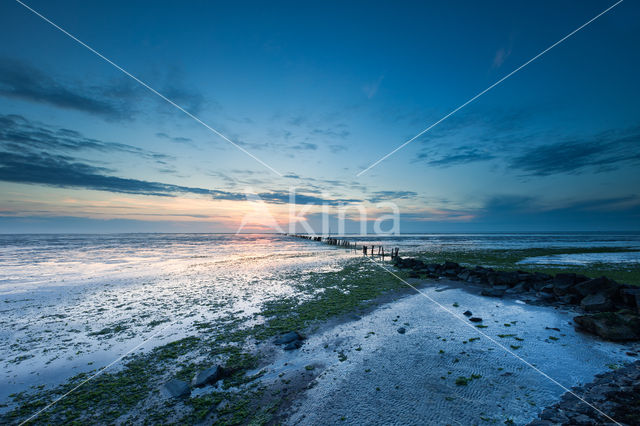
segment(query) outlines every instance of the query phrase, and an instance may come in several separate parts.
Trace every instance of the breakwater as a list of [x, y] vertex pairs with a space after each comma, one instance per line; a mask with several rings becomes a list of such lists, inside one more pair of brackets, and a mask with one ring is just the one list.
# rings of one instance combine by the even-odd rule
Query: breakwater
[[365, 256], [379, 256], [384, 260], [385, 256], [395, 259], [399, 256], [399, 247], [386, 248], [382, 245], [359, 245], [354, 241], [332, 237], [327, 237], [304, 234], [284, 234], [287, 236], [310, 240], [310, 241], [321, 242], [330, 245], [352, 250], [356, 253], [361, 252]]

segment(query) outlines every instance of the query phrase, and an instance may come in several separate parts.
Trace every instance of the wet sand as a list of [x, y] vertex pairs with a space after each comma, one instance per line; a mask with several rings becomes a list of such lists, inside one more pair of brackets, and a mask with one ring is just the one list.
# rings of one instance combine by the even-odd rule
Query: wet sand
[[[461, 317], [465, 324], [420, 294], [414, 294], [384, 305], [360, 318], [329, 326], [310, 336], [300, 351], [281, 353], [268, 368], [261, 381], [268, 386], [298, 377], [298, 386], [306, 385], [287, 412], [286, 424], [481, 424], [511, 420], [518, 425], [534, 419], [544, 407], [557, 401], [565, 390], [492, 342], [480, 333], [484, 333], [567, 388], [591, 381], [595, 375], [635, 359], [625, 354], [630, 346], [601, 341], [592, 336], [575, 331], [571, 321], [574, 313], [545, 306], [531, 306], [515, 299], [494, 299], [478, 295], [453, 283], [440, 283], [423, 288], [424, 292]], [[470, 321], [461, 314], [467, 309], [483, 319], [481, 329], [465, 326]], [[397, 332], [401, 326], [407, 331], [403, 334]]]

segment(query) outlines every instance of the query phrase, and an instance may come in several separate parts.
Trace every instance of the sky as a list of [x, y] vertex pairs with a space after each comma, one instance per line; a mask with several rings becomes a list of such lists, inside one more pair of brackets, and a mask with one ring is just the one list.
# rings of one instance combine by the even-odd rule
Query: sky
[[166, 1], [28, 1], [24, 3], [91, 48], [93, 52], [16, 1], [0, 3], [0, 199], [0, 232], [237, 232], [288, 230], [288, 223], [309, 223], [316, 231], [326, 211], [334, 224], [342, 208], [347, 219], [346, 232], [359, 232], [360, 211], [366, 211], [368, 233], [376, 220], [397, 209], [399, 232], [640, 231], [640, 3], [626, 0], [363, 174], [359, 173], [615, 3], [611, 1], [252, 2]]

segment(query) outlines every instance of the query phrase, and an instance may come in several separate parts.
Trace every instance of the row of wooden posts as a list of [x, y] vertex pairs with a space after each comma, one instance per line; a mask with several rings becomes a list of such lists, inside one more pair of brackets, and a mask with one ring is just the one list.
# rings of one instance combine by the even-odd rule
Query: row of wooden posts
[[[399, 255], [399, 248], [395, 247], [390, 250], [385, 252], [384, 246], [381, 245], [377, 246], [373, 245], [369, 246], [365, 245], [359, 246], [354, 242], [348, 240], [331, 237], [325, 237], [302, 234], [287, 234], [285, 235], [320, 242], [324, 242], [329, 245], [337, 246], [349, 249], [353, 249], [356, 253], [361, 248], [363, 255], [368, 256], [380, 256], [384, 260], [384, 256], [390, 256], [392, 260]], [[377, 247], [377, 253], [375, 252]]]

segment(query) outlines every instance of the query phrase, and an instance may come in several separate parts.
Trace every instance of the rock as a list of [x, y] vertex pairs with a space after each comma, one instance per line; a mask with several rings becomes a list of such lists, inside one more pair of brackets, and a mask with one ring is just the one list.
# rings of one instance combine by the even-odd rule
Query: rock
[[527, 291], [528, 291], [528, 283], [525, 281], [521, 281], [513, 287], [507, 290], [506, 291], [507, 294], [514, 294], [523, 293]]
[[588, 312], [602, 312], [611, 310], [613, 308], [613, 304], [611, 300], [608, 296], [603, 293], [595, 293], [587, 296], [583, 298], [580, 304], [583, 309]]
[[486, 288], [481, 291], [482, 296], [497, 297], [503, 297], [505, 293], [505, 289], [493, 288]]
[[540, 291], [536, 293], [536, 296], [540, 299], [544, 301], [549, 301], [555, 298], [555, 295], [552, 293]]
[[477, 317], [472, 317], [468, 319], [472, 322], [475, 322], [476, 323], [484, 321], [481, 319], [483, 318]]
[[554, 280], [555, 283], [568, 286], [572, 286], [577, 283], [576, 282], [576, 274], [574, 273], [559, 273], [555, 275]]
[[217, 365], [215, 366], [199, 372], [195, 375], [192, 381], [192, 386], [196, 387], [200, 387], [204, 386], [208, 384], [212, 384], [223, 378], [224, 374], [224, 370], [221, 366]]
[[305, 338], [296, 331], [291, 331], [280, 336], [274, 340], [274, 343], [278, 345], [287, 344], [288, 344], [297, 340], [302, 340]]
[[174, 379], [164, 384], [162, 389], [163, 393], [168, 396], [174, 398], [184, 397], [190, 394], [190, 389], [187, 383], [180, 380]]
[[440, 269], [440, 265], [438, 264], [429, 264], [428, 263], [427, 268], [431, 273], [435, 273], [439, 271]]
[[514, 271], [498, 271], [488, 275], [489, 282], [492, 286], [496, 286], [505, 285], [509, 287], [513, 286], [519, 282], [519, 274]]
[[459, 279], [464, 280], [462, 281], [467, 281], [469, 277], [471, 272], [469, 270], [465, 270], [457, 275]]
[[471, 317], [473, 315], [471, 311], [468, 310], [464, 312], [463, 315], [468, 316], [466, 317]]
[[443, 266], [445, 270], [453, 270], [455, 271], [459, 269], [460, 267], [460, 265], [459, 264], [454, 262], [446, 261]]
[[534, 281], [533, 281], [531, 286], [535, 291], [539, 291], [543, 288], [549, 284], [547, 281], [540, 280], [536, 280]]
[[623, 302], [626, 306], [639, 312], [640, 312], [640, 288], [625, 287], [620, 289], [620, 296]]
[[574, 286], [572, 290], [584, 297], [590, 294], [597, 293], [602, 293], [611, 294], [617, 292], [620, 285], [614, 281], [610, 280], [603, 276], [595, 279], [588, 280]]
[[285, 345], [284, 350], [288, 351], [293, 350], [299, 349], [302, 345], [302, 341], [300, 340], [295, 340]]
[[622, 311], [618, 312], [606, 312], [589, 315], [577, 316], [573, 319], [582, 329], [595, 334], [605, 339], [613, 341], [627, 341], [640, 339], [640, 317], [636, 314], [630, 311]]
[[405, 334], [406, 330], [404, 327], [401, 327], [397, 329], [397, 332], [400, 334]]
[[[569, 293], [570, 289], [575, 285], [574, 278], [575, 280], [575, 274], [557, 274], [554, 280], [553, 291], [557, 296], [563, 296]], [[558, 280], [558, 276], [562, 275], [572, 275], [571, 280], [565, 279]]]
[[561, 296], [557, 296], [557, 299], [561, 302], [567, 304], [578, 304], [580, 300], [580, 296], [579, 296], [575, 294], [566, 294]]

